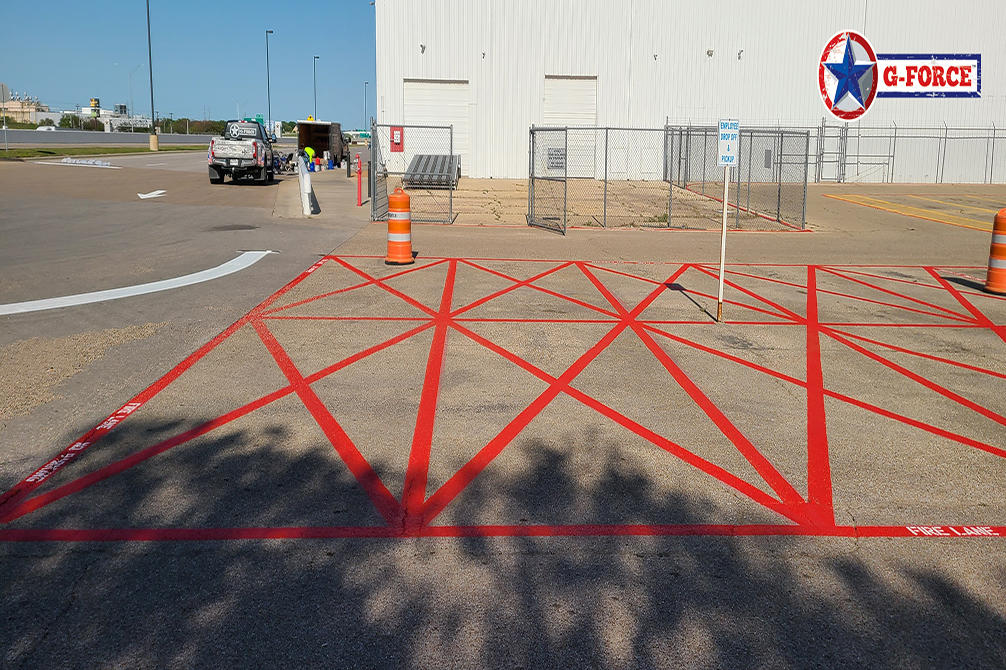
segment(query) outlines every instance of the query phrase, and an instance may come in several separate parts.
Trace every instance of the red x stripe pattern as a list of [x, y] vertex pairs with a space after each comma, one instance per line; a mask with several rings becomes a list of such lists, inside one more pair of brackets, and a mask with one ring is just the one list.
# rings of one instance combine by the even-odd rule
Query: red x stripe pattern
[[[932, 267], [907, 268], [924, 277], [901, 275], [870, 266], [735, 266], [727, 271], [727, 310], [741, 316], [733, 323], [752, 327], [797, 327], [805, 333], [806, 368], [802, 378], [741, 357], [682, 333], [675, 325], [710, 325], [708, 319], [672, 321], [645, 318], [645, 311], [668, 290], [707, 300], [714, 297], [698, 287], [717, 277], [715, 266], [696, 262], [667, 265], [666, 277], [632, 271], [631, 265], [570, 261], [438, 258], [381, 277], [366, 269], [377, 265], [368, 257], [325, 257], [174, 368], [173, 370], [0, 497], [0, 519], [5, 525], [172, 449], [174, 449], [285, 397], [297, 397], [327, 438], [385, 523], [382, 526], [102, 529], [0, 528], [0, 541], [187, 540], [187, 539], [502, 535], [834, 535], [919, 537], [1006, 535], [1006, 526], [850, 526], [836, 523], [826, 405], [836, 401], [979, 451], [995, 460], [1006, 458], [1005, 445], [965, 435], [937, 423], [920, 420], [827, 386], [822, 364], [822, 345], [826, 340], [884, 366], [921, 391], [938, 394], [961, 408], [1006, 427], [1002, 407], [986, 407], [897, 362], [879, 351], [919, 358], [1001, 384], [1006, 373], [863, 334], [859, 327], [979, 329], [1006, 343], [1006, 325], [994, 322], [978, 305], [998, 305], [996, 297], [982, 295], [946, 280], [953, 270]], [[438, 518], [553, 400], [563, 394], [666, 452], [666, 457], [684, 461], [699, 475], [778, 515], [779, 524], [571, 524], [566, 525], [445, 525]], [[253, 329], [282, 373], [288, 384], [186, 431], [66, 482], [37, 490], [239, 329]], [[432, 330], [431, 343], [401, 495], [390, 490], [312, 386], [321, 380], [365, 358]], [[443, 483], [429, 492], [431, 451], [449, 331], [464, 337], [540, 380], [546, 387]], [[578, 375], [622, 334], [633, 334], [666, 373], [668, 382], [679, 386], [762, 479], [767, 488], [760, 488], [676, 441], [674, 435], [662, 435], [573, 385]], [[682, 346], [797, 387], [806, 400], [806, 493], [801, 493], [703, 388], [703, 385], [678, 364], [666, 345]], [[414, 321], [413, 327], [305, 376], [272, 331], [276, 321], [324, 319]], [[607, 331], [560, 374], [552, 375], [508, 348], [506, 342], [493, 341], [473, 327], [481, 321], [601, 324]], [[475, 317], [478, 308], [523, 287], [590, 311], [593, 319]], [[322, 317], [293, 309], [374, 286], [417, 311], [419, 316], [398, 315]], [[360, 281], [338, 289], [279, 304], [282, 298], [326, 263], [352, 272]], [[832, 323], [821, 318], [822, 300], [849, 300], [900, 319]], [[431, 306], [398, 287], [394, 279], [446, 268], [439, 305]], [[505, 281], [504, 287], [455, 307], [459, 267]], [[577, 271], [595, 289], [600, 300], [585, 300], [582, 295], [563, 294], [543, 281], [561, 271]], [[636, 280], [649, 286], [648, 294], [629, 305], [608, 286], [613, 278]], [[802, 308], [771, 296], [758, 287], [773, 287], [772, 296], [804, 294]], [[836, 278], [859, 290], [854, 294], [822, 287]], [[525, 279], [512, 275], [512, 266], [533, 266]], [[772, 267], [784, 267], [790, 271], [787, 280], [770, 271]]]

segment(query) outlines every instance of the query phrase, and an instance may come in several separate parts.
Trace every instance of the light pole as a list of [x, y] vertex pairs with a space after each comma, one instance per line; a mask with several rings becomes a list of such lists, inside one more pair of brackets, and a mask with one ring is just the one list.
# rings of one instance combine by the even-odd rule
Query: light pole
[[367, 129], [367, 88], [369, 82], [365, 81], [364, 109], [365, 114], [364, 115], [364, 123], [362, 129]]
[[142, 64], [137, 64], [129, 74], [129, 84], [130, 106], [127, 115], [130, 121], [130, 130], [132, 133], [133, 127], [132, 119], [135, 114], [135, 109], [133, 93], [133, 76], [138, 69], [142, 67]]
[[154, 94], [152, 70], [152, 55], [151, 36], [150, 17], [149, 0], [146, 0], [147, 25], [148, 39], [148, 62], [150, 89], [151, 115], [151, 124], [149, 140], [149, 149], [156, 152], [159, 148], [156, 132], [156, 116], [154, 106]]
[[317, 61], [321, 58], [317, 55], [313, 56], [314, 74], [314, 119], [317, 120], [318, 119], [317, 110], [317, 90], [316, 69]]
[[274, 33], [274, 31], [268, 28], [265, 32], [266, 53], [267, 77], [267, 116], [269, 128], [267, 130], [271, 133], [272, 120], [271, 115], [271, 89], [270, 74], [269, 51], [269, 35]]
[[0, 103], [3, 107], [3, 121], [4, 141], [5, 151], [9, 151], [6, 115], [6, 107], [7, 101], [3, 98], [8, 98], [9, 91], [5, 85], [0, 88]]

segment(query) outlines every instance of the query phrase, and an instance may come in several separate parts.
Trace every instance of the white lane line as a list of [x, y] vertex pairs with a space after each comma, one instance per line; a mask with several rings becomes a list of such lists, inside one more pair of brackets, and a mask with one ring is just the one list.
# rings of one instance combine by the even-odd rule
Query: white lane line
[[148, 199], [161, 197], [166, 195], [166, 191], [162, 189], [158, 189], [147, 193], [137, 193], [137, 196], [141, 199]]
[[243, 251], [239, 256], [216, 267], [175, 278], [126, 287], [53, 298], [6, 304], [0, 304], [0, 315], [46, 310], [111, 300], [162, 291], [204, 282], [231, 274], [249, 267], [274, 251]]
[[43, 165], [57, 165], [77, 167], [84, 167], [108, 169], [122, 169], [121, 167], [108, 165], [101, 165], [81, 163], [65, 163], [53, 161], [33, 161], [34, 164]]
[[158, 163], [150, 163], [146, 165], [148, 166], [162, 166], [168, 164], [166, 163], [160, 162]]

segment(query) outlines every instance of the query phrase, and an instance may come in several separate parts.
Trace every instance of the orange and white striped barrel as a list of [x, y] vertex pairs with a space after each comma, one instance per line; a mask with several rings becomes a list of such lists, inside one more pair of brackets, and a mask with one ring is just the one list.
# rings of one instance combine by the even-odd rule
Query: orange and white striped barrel
[[388, 231], [387, 252], [385, 263], [391, 265], [403, 265], [415, 263], [412, 253], [410, 199], [408, 194], [399, 187], [388, 196], [389, 207], [388, 216]]
[[999, 210], [995, 217], [989, 257], [987, 278], [985, 285], [985, 290], [991, 293], [1006, 294], [1006, 208]]

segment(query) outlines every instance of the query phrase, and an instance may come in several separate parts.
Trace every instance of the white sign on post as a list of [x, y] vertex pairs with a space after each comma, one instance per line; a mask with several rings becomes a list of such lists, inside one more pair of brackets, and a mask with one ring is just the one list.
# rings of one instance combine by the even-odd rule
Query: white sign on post
[[721, 119], [719, 123], [718, 142], [718, 165], [724, 169], [723, 180], [722, 218], [721, 241], [717, 302], [717, 322], [722, 321], [723, 294], [724, 284], [728, 197], [730, 174], [730, 168], [738, 163], [739, 134], [740, 135], [739, 121], [734, 119]]
[[718, 166], [723, 167], [731, 167], [737, 164], [737, 159], [739, 139], [739, 120], [719, 120], [719, 127], [718, 152]]

